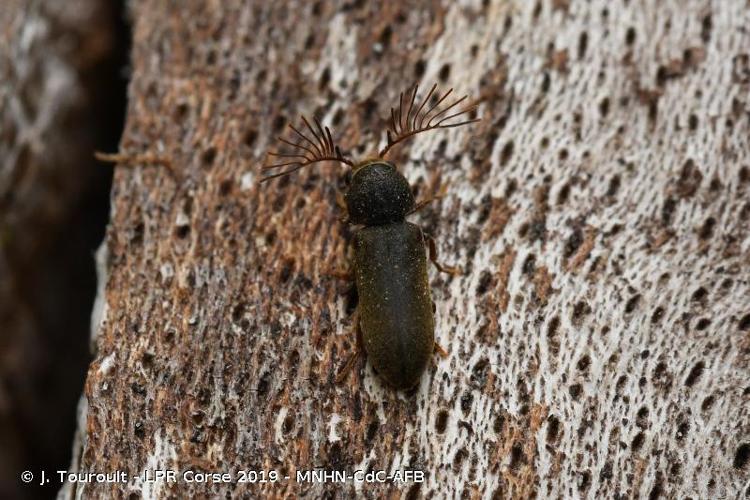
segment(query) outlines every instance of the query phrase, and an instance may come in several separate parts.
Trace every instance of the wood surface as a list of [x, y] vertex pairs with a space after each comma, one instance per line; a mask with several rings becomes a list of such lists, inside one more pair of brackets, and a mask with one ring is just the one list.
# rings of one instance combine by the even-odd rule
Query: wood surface
[[[293, 479], [273, 484], [130, 483], [81, 485], [61, 495], [171, 498], [243, 496], [511, 498], [738, 498], [750, 488], [750, 270], [750, 6], [746, 0], [284, 2], [138, 0], [129, 4], [133, 23], [132, 77], [122, 152], [163, 154], [174, 167], [122, 166], [116, 168], [111, 221], [99, 256], [101, 289], [94, 315], [95, 360], [88, 371], [75, 467], [83, 471], [162, 469], [211, 471], [276, 470]], [[356, 301], [353, 287], [326, 274], [347, 264], [351, 229], [339, 221], [335, 191], [345, 189], [345, 169], [329, 164], [260, 186], [258, 170], [288, 123], [298, 123], [300, 114], [321, 118], [345, 152], [358, 158], [382, 146], [390, 108], [414, 82], [452, 87], [480, 102], [478, 125], [419, 136], [393, 156], [421, 199], [448, 183], [448, 196], [411, 219], [437, 238], [442, 261], [464, 270], [457, 278], [429, 271], [436, 311], [436, 339], [450, 354], [436, 359], [414, 392], [400, 393], [385, 387], [368, 366], [361, 365], [339, 386], [333, 380], [354, 348], [352, 314]], [[424, 469], [425, 483], [296, 483], [294, 472], [317, 467], [335, 471]]]

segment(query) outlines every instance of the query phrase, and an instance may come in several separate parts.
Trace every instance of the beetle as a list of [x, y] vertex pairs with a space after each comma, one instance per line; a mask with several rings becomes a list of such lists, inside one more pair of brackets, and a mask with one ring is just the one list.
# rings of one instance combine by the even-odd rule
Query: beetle
[[[442, 105], [452, 93], [452, 88], [439, 97], [436, 83], [424, 98], [417, 102], [418, 85], [400, 95], [398, 109], [392, 108], [386, 146], [376, 156], [356, 162], [343, 156], [340, 149], [334, 142], [330, 130], [314, 118], [314, 126], [303, 116], [306, 132], [290, 124], [298, 142], [279, 137], [279, 141], [295, 149], [292, 153], [268, 152], [271, 156], [282, 159], [280, 163], [263, 166], [265, 171], [275, 171], [262, 178], [261, 182], [284, 176], [310, 165], [327, 161], [335, 161], [351, 167], [351, 179], [343, 201], [349, 223], [360, 227], [353, 234], [354, 257], [353, 262], [354, 276], [359, 299], [356, 312], [357, 350], [336, 379], [340, 381], [363, 351], [378, 374], [395, 389], [409, 389], [417, 384], [435, 350], [443, 351], [434, 341], [434, 324], [433, 305], [429, 289], [425, 245], [429, 247], [430, 259], [440, 271], [456, 274], [457, 270], [441, 265], [437, 260], [436, 242], [416, 225], [406, 221], [406, 217], [434, 199], [417, 204], [407, 179], [386, 156], [396, 144], [425, 131], [452, 128], [479, 121], [466, 115], [476, 110], [476, 104], [457, 111], [456, 107], [468, 98], [464, 96], [448, 105]], [[434, 103], [426, 107], [432, 96]], [[282, 171], [275, 170], [290, 167]]]

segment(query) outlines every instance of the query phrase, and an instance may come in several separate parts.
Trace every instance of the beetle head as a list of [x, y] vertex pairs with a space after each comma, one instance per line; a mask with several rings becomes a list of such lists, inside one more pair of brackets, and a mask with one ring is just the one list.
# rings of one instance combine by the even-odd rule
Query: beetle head
[[408, 182], [404, 176], [397, 170], [393, 164], [382, 159], [373, 159], [358, 164], [354, 169], [350, 185], [345, 198], [350, 223], [369, 225], [381, 225], [402, 220], [414, 207], [415, 201]]

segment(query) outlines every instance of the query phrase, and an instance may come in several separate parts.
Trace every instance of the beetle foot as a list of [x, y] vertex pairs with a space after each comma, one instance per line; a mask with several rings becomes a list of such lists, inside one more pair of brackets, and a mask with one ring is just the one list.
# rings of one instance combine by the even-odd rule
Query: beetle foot
[[169, 158], [150, 153], [142, 154], [118, 153], [109, 153], [95, 152], [94, 155], [97, 160], [104, 162], [134, 165], [136, 164], [165, 166], [169, 171], [173, 171], [173, 166]]
[[438, 354], [443, 358], [447, 358], [449, 354], [445, 349], [436, 342], [434, 344], [434, 351]]
[[339, 384], [343, 382], [356, 363], [362, 353], [358, 350], [351, 355], [344, 366], [339, 372], [336, 376], [335, 381], [336, 384]]
[[433, 263], [439, 271], [454, 276], [458, 276], [462, 274], [461, 268], [456, 267], [446, 266], [441, 264], [434, 260]]
[[325, 270], [320, 273], [324, 276], [335, 278], [347, 281], [353, 281], [354, 277], [352, 270], [332, 269], [328, 269], [330, 270]]
[[349, 218], [348, 209], [345, 198], [342, 192], [337, 190], [335, 194], [336, 203], [339, 208], [343, 213], [343, 214], [339, 219], [340, 222], [345, 224], [350, 222]]
[[460, 268], [448, 266], [443, 265], [438, 262], [438, 255], [436, 241], [431, 235], [425, 234], [426, 239], [428, 243], [429, 251], [429, 257], [431, 261], [439, 271], [448, 274], [456, 276], [461, 274]]

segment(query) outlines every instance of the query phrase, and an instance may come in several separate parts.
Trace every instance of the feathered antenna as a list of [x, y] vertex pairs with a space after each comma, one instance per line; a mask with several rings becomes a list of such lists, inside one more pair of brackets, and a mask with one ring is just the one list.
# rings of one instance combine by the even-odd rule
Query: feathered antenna
[[353, 161], [343, 157], [339, 147], [334, 143], [329, 127], [323, 127], [318, 120], [314, 118], [317, 132], [303, 115], [301, 118], [314, 140], [291, 124], [289, 126], [301, 140], [298, 144], [279, 136], [278, 141], [297, 149], [297, 152], [288, 154], [272, 152], [267, 153], [274, 157], [290, 159], [281, 163], [263, 166], [264, 170], [293, 166], [293, 168], [263, 177], [260, 182], [290, 174], [308, 165], [324, 161], [336, 161], [354, 167]]
[[[443, 116], [469, 97], [465, 95], [451, 104], [440, 109], [441, 105], [453, 91], [453, 87], [444, 94], [428, 109], [423, 112], [425, 106], [436, 90], [438, 84], [434, 84], [428, 94], [423, 98], [413, 114], [418, 87], [415, 83], [412, 91], [405, 96], [403, 92], [400, 94], [398, 111], [391, 107], [391, 126], [387, 133], [387, 145], [378, 153], [381, 158], [385, 156], [391, 148], [400, 142], [419, 133], [429, 130], [451, 128], [472, 123], [480, 120], [480, 118], [469, 119], [451, 123], [449, 121], [455, 118], [478, 109], [476, 103], [451, 114]], [[405, 115], [403, 111], [407, 100], [408, 108]]]

